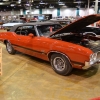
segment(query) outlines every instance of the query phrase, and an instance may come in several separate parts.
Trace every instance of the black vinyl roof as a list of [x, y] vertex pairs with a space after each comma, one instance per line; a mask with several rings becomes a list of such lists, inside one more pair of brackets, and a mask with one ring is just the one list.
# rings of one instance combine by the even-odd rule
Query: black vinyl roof
[[30, 25], [38, 25], [36, 26], [41, 25], [48, 25], [52, 24], [50, 25], [57, 24], [61, 25], [57, 22], [36, 22], [34, 23], [30, 23], [18, 24], [13, 26], [10, 31], [12, 32], [16, 30], [17, 27], [22, 26], [24, 26], [27, 25], [25, 26]]

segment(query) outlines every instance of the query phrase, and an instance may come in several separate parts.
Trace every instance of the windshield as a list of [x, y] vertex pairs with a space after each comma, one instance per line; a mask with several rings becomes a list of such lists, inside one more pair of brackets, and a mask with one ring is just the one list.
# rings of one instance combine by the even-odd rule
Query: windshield
[[48, 36], [52, 33], [56, 31], [61, 28], [63, 27], [59, 24], [54, 24], [52, 25], [45, 25], [37, 26], [38, 31], [41, 37], [42, 36]]

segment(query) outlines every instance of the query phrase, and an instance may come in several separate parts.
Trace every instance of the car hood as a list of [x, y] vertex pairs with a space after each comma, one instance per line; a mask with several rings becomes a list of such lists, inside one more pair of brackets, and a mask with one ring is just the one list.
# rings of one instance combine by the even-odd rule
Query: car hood
[[52, 34], [49, 35], [51, 36], [55, 34], [58, 34], [70, 32], [76, 32], [85, 27], [96, 22], [100, 20], [100, 14], [91, 14], [93, 15], [89, 15], [81, 18], [75, 21], [70, 24], [69, 24], [58, 30]]

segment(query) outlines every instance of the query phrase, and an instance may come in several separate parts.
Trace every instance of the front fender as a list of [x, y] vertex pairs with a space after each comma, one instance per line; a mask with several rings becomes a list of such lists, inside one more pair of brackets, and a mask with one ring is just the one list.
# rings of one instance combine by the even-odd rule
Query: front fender
[[93, 53], [92, 50], [89, 49], [82, 46], [67, 42], [61, 41], [63, 42], [59, 41], [61, 42], [57, 41], [53, 43], [50, 49], [52, 50], [49, 52], [49, 53], [53, 51], [54, 52], [60, 52], [66, 55], [66, 57], [67, 55], [69, 59], [73, 62], [81, 63], [81, 64], [85, 65], [85, 61], [89, 61], [90, 59], [90, 55]]

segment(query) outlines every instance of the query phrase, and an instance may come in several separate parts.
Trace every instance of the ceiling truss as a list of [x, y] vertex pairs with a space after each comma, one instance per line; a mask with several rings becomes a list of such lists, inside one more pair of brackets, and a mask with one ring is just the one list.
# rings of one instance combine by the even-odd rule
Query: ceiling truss
[[[88, 0], [0, 0], [0, 11], [4, 11], [15, 10], [25, 9], [29, 9], [30, 5], [32, 9], [36, 8], [34, 9], [40, 9], [41, 7], [41, 9], [53, 7], [51, 8], [59, 8], [63, 7], [72, 8], [78, 8], [76, 7], [81, 8], [87, 8], [88, 4]], [[95, 3], [94, 1], [96, 0], [90, 0], [90, 4], [89, 2], [90, 7], [92, 7], [96, 4]], [[98, 6], [100, 6], [100, 3], [98, 3]]]

